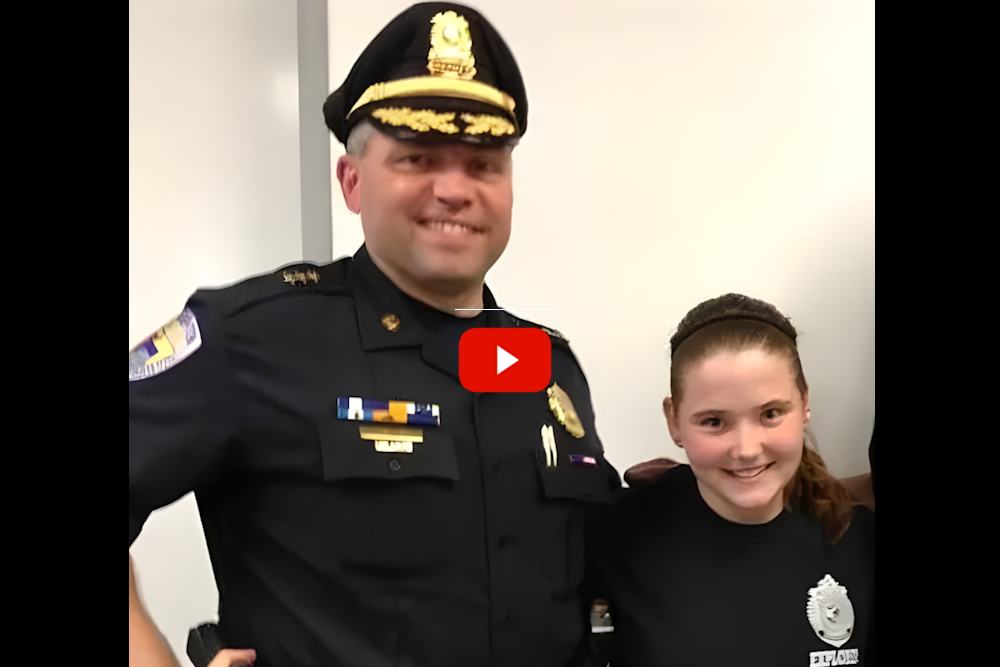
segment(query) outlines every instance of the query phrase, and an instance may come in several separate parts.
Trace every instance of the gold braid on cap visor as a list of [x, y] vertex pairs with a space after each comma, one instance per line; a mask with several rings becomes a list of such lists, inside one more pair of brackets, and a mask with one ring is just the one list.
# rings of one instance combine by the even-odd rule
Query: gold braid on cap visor
[[370, 103], [386, 99], [401, 97], [448, 97], [472, 100], [491, 104], [512, 114], [515, 107], [515, 100], [508, 94], [482, 82], [447, 78], [435, 76], [423, 76], [378, 83], [369, 86], [353, 106], [347, 115], [348, 119], [358, 109]]

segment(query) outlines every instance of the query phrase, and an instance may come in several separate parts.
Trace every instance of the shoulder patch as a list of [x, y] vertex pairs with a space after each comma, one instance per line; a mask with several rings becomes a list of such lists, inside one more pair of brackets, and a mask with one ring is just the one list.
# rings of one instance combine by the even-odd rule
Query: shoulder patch
[[186, 307], [181, 313], [155, 332], [129, 352], [129, 382], [145, 379], [161, 373], [186, 358], [200, 347], [202, 343], [200, 328], [193, 311]]

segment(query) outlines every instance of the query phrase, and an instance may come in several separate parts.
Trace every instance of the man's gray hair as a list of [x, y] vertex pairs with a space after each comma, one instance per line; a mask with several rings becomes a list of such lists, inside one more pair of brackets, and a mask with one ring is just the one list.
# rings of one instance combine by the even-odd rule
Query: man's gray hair
[[374, 126], [368, 118], [364, 118], [353, 127], [348, 137], [346, 144], [346, 152], [349, 156], [357, 158], [362, 157], [367, 147], [368, 142], [373, 133], [377, 131]]
[[[346, 154], [355, 158], [359, 158], [363, 157], [368, 142], [373, 133], [378, 131], [370, 119], [366, 117], [359, 121], [351, 130], [346, 143]], [[509, 137], [502, 143], [512, 150], [519, 142], [519, 138], [515, 137]], [[469, 136], [463, 136], [462, 140], [467, 143], [474, 145], [480, 143], [479, 137]]]

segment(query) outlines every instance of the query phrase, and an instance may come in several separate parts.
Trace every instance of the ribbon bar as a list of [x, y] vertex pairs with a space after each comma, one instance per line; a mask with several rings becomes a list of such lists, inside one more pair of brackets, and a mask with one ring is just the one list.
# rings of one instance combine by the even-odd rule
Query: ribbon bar
[[380, 401], [355, 397], [339, 397], [337, 403], [337, 419], [400, 424], [407, 424], [429, 426], [440, 426], [440, 410], [437, 404], [423, 404], [405, 401]]

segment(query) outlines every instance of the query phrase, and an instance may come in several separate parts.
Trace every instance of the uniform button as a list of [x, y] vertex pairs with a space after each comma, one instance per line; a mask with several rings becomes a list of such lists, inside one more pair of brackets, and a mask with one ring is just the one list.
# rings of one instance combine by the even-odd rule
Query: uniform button
[[394, 459], [389, 462], [389, 467], [390, 471], [394, 472], [398, 472], [402, 466], [399, 460]]

